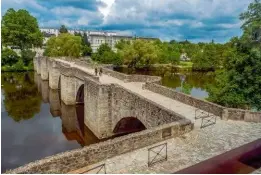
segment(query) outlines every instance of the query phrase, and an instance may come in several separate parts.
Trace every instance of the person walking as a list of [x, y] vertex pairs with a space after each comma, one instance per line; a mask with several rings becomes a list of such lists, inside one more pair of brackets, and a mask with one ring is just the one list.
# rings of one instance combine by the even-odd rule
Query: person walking
[[102, 76], [102, 68], [100, 68], [99, 73], [100, 76]]
[[95, 76], [97, 76], [98, 72], [98, 70], [96, 66], [95, 68]]

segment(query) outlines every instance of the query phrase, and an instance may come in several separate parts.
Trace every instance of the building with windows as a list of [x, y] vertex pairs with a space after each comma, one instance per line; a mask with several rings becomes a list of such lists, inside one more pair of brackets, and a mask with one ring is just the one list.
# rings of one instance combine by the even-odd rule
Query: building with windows
[[[78, 30], [68, 30], [68, 33], [72, 34], [79, 33], [83, 34], [86, 33], [87, 37], [93, 52], [95, 53], [100, 46], [102, 44], [106, 43], [111, 47], [113, 51], [116, 51], [115, 45], [118, 41], [123, 40], [143, 39], [150, 40], [155, 40], [158, 38], [140, 37], [124, 35], [121, 35], [115, 32], [100, 31], [96, 31]], [[52, 29], [44, 28], [39, 30], [44, 34], [44, 46], [48, 40], [51, 36], [58, 36], [59, 32], [59, 29]]]
[[116, 51], [115, 44], [122, 39], [123, 40], [130, 40], [134, 38], [132, 36], [128, 36], [118, 35], [117, 33], [113, 32], [94, 31], [89, 31], [87, 35], [88, 37], [88, 41], [89, 41], [93, 52], [96, 52], [100, 45], [103, 44], [107, 43], [112, 49], [112, 50]]

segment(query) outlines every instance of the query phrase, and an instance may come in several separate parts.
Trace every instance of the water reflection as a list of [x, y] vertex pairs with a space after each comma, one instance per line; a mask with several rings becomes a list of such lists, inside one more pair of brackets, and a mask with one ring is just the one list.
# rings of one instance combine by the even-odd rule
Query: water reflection
[[42, 81], [40, 77], [32, 72], [28, 73], [3, 73], [1, 78], [2, 80], [2, 99], [1, 107], [2, 111], [1, 122], [2, 127], [1, 131], [2, 135], [2, 148], [1, 146], [2, 156], [1, 169], [3, 173], [8, 169], [12, 169], [38, 159], [65, 151], [96, 143], [100, 141], [85, 125], [81, 131], [80, 128], [80, 124], [77, 115], [83, 115], [83, 113], [78, 111], [78, 113], [75, 111], [84, 109], [76, 108], [76, 106], [68, 106], [61, 102], [59, 96], [59, 90], [53, 90], [48, 88], [48, 81]]
[[182, 71], [177, 71], [176, 69], [168, 68], [162, 68], [146, 69], [131, 69], [120, 67], [116, 68], [114, 68], [114, 70], [125, 73], [130, 74], [139, 74], [146, 75], [161, 76], [162, 78], [162, 83], [163, 85], [168, 87], [173, 88], [184, 93], [189, 94], [195, 97], [200, 98], [207, 98], [208, 96], [207, 87], [212, 84], [214, 84], [215, 79], [214, 74], [213, 72], [204, 72]]
[[22, 120], [27, 120], [31, 118], [37, 113], [40, 111], [41, 98], [39, 92], [38, 94], [37, 88], [33, 81], [33, 77], [32, 79], [33, 74], [29, 73], [21, 74], [23, 73], [3, 73], [1, 77], [4, 100], [3, 100], [6, 112], [7, 112], [9, 117], [12, 117], [14, 121], [18, 122]]

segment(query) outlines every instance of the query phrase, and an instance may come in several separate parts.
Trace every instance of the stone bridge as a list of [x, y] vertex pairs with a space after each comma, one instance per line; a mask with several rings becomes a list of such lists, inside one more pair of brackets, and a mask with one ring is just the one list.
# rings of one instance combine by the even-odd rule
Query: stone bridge
[[[223, 119], [237, 119], [249, 121], [260, 122], [261, 114], [242, 110], [229, 109], [219, 105], [202, 100], [180, 93], [174, 91], [169, 88], [164, 87], [160, 85], [161, 77], [141, 75], [128, 75], [111, 70], [103, 67], [103, 75], [99, 77], [94, 75], [94, 70], [92, 65], [85, 62], [84, 61], [42, 57], [38, 57], [34, 59], [34, 64], [37, 73], [41, 75], [42, 80], [47, 80], [51, 89], [60, 89], [60, 99], [67, 105], [83, 105], [84, 114], [83, 118], [78, 120], [84, 121], [84, 124], [90, 128], [95, 135], [100, 139], [110, 137], [118, 134], [122, 134], [122, 129], [126, 128], [130, 125], [133, 126], [132, 131], [137, 131], [142, 128], [148, 129], [177, 121], [183, 121], [194, 124], [195, 118], [195, 110], [199, 108], [201, 111], [210, 113]], [[138, 124], [141, 128], [135, 128]]]
[[[185, 160], [182, 156], [188, 152], [187, 146], [191, 147], [191, 155], [195, 158], [195, 152], [201, 156], [205, 153], [209, 156], [205, 151], [204, 146], [208, 147], [210, 152], [217, 149], [214, 147], [209, 147], [210, 143], [215, 144], [218, 137], [220, 140], [217, 145], [221, 145], [224, 152], [224, 141], [223, 134], [230, 134], [228, 130], [221, 129], [226, 124], [228, 127], [234, 123], [225, 121], [219, 122], [208, 130], [203, 129], [190, 132], [193, 128], [197, 128], [199, 122], [195, 122], [195, 111], [205, 112], [225, 120], [229, 119], [234, 120], [243, 120], [249, 122], [261, 122], [261, 112], [254, 112], [245, 110], [228, 108], [183, 94], [172, 89], [160, 85], [161, 78], [152, 76], [136, 75], [126, 75], [103, 67], [104, 74], [99, 77], [95, 76], [93, 67], [85, 62], [74, 60], [55, 58], [38, 57], [34, 59], [34, 66], [37, 74], [34, 79], [41, 77], [42, 81], [36, 81], [38, 88], [41, 92], [43, 101], [50, 103], [50, 111], [54, 117], [60, 116], [64, 127], [68, 132], [81, 129], [82, 124], [87, 126], [98, 138], [108, 138], [104, 141], [77, 149], [57, 154], [28, 164], [8, 172], [13, 174], [24, 173], [66, 173], [95, 164], [109, 158], [135, 150], [139, 148], [144, 148], [159, 143], [166, 143], [176, 137], [188, 133], [194, 135], [185, 141], [186, 137], [181, 138], [183, 145], [177, 145], [177, 141], [168, 151], [174, 151], [173, 160], [177, 160], [177, 155], [181, 154], [182, 166]], [[203, 142], [200, 138], [195, 137], [195, 133], [209, 134], [213, 139], [209, 141], [208, 137], [202, 135]], [[75, 109], [73, 105], [80, 106], [84, 115], [75, 114]], [[127, 128], [133, 133], [119, 137], [110, 138], [112, 136], [126, 134], [123, 130]], [[240, 127], [236, 124], [234, 128], [238, 128], [242, 134], [248, 137]], [[229, 143], [235, 142], [234, 134], [239, 132], [231, 130], [233, 139]], [[200, 143], [197, 149], [190, 141], [195, 141]], [[126, 160], [132, 162], [131, 157], [126, 156]], [[148, 151], [146, 148], [146, 164]], [[181, 148], [185, 152], [179, 152]], [[121, 162], [125, 160], [120, 158]], [[194, 160], [190, 158], [186, 160]]]
[[[143, 94], [145, 91], [142, 86], [145, 82], [153, 81], [158, 83], [161, 79], [160, 77], [139, 75], [135, 76], [130, 76], [112, 71], [108, 69], [104, 68], [104, 75], [99, 77], [94, 75], [94, 70], [91, 66], [81, 61], [75, 62], [58, 59], [43, 57], [39, 57], [34, 59], [34, 64], [37, 73], [41, 75], [41, 79], [49, 84], [50, 89], [60, 89], [60, 99], [67, 105], [84, 105], [84, 118], [82, 120], [86, 126], [88, 126], [97, 137], [101, 139], [110, 137], [118, 134], [122, 134], [122, 128], [132, 125], [134, 128], [128, 128], [132, 131], [137, 131], [140, 129], [149, 129], [158, 126], [176, 121], [185, 121], [190, 123], [190, 121], [180, 114], [161, 105], [153, 100], [153, 98], [146, 98]], [[138, 124], [142, 128], [136, 128]], [[115, 79], [115, 76], [110, 74], [117, 74]]]

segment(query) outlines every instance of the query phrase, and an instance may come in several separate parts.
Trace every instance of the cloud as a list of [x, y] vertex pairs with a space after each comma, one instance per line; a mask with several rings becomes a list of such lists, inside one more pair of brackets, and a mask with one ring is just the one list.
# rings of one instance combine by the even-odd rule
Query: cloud
[[213, 39], [218, 42], [224, 42], [233, 36], [237, 36], [241, 34], [240, 27], [241, 23], [238, 18], [240, 13], [244, 11], [252, 0], [182, 0], [166, 0], [162, 1], [148, 0], [57, 0], [53, 1], [41, 0], [2, 0], [2, 15], [8, 8], [12, 7], [16, 9], [20, 8], [24, 8], [31, 12], [38, 20], [41, 27], [58, 27], [63, 24], [70, 28], [78, 28], [94, 30], [102, 30], [120, 31], [123, 33], [133, 34], [151, 37], [158, 37], [164, 40], [169, 40], [173, 39], [182, 40], [186, 39], [194, 41], [210, 41]]

